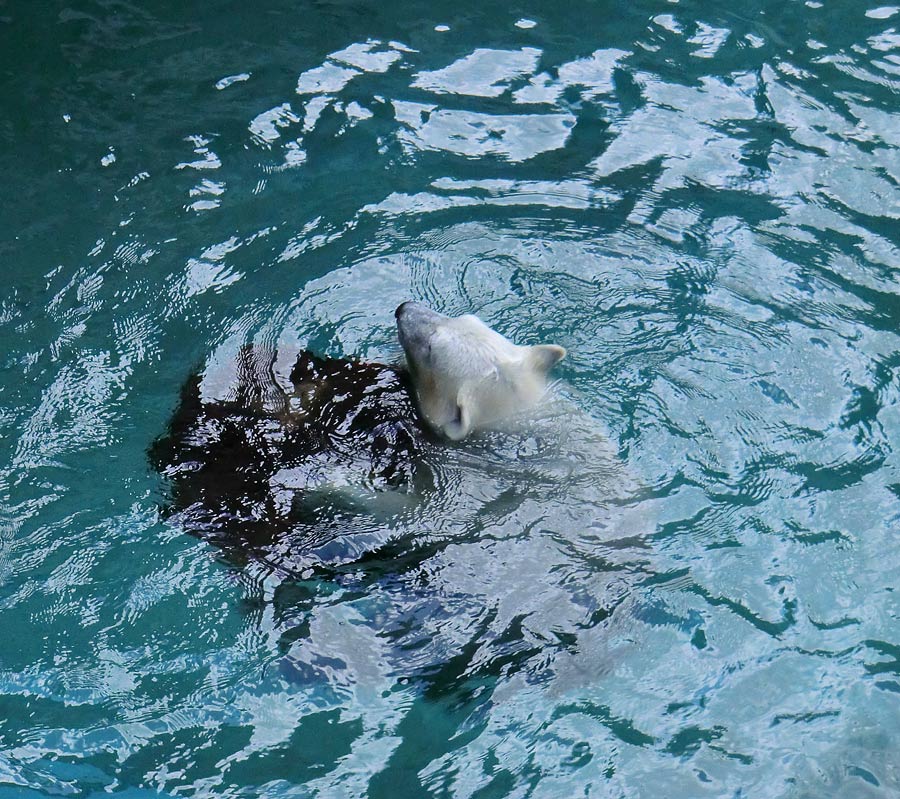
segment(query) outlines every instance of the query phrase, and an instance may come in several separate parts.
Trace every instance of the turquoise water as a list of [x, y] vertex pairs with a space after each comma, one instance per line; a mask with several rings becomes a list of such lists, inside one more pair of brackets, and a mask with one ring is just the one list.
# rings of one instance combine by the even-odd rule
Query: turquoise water
[[[900, 149], [900, 8], [861, 2], [550, 4], [192, 3], [0, 2], [0, 257], [5, 268], [0, 305], [0, 798], [39, 795], [382, 797], [887, 797], [900, 795], [900, 559], [895, 541], [900, 515]], [[450, 447], [431, 498], [397, 522], [375, 512], [365, 523], [383, 549], [330, 575], [286, 573], [277, 563], [238, 562], [161, 515], [167, 489], [146, 458], [194, 368], [213, 374], [241, 344], [389, 361], [398, 358], [392, 309], [411, 297], [447, 313], [474, 312], [514, 340], [564, 344], [570, 354], [558, 369], [566, 419]]]

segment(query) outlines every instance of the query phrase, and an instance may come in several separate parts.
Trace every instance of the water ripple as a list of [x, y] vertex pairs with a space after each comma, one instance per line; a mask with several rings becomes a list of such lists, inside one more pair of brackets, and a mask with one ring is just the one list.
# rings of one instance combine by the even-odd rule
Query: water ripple
[[[8, 641], [0, 664], [0, 786], [50, 793], [154, 791], [166, 795], [597, 795], [735, 796], [755, 793], [894, 796], [900, 788], [893, 765], [900, 691], [895, 528], [900, 517], [898, 284], [900, 196], [896, 6], [755, 3], [737, 10], [637, 4], [616, 14], [405, 6], [369, 13], [331, 3], [311, 10], [276, 1], [263, 12], [198, 6], [190, 13], [99, 0], [37, 16], [6, 7], [0, 25], [11, 33], [0, 73], [9, 112], [0, 122], [0, 165], [9, 177], [0, 253], [13, 268], [0, 296], [0, 624]], [[163, 431], [187, 374], [201, 370], [207, 392], [226, 391], [235, 353], [248, 343], [271, 355], [273, 377], [283, 383], [299, 350], [390, 362], [400, 359], [391, 312], [410, 297], [452, 314], [474, 312], [517, 341], [566, 345], [553, 400], [526, 424], [445, 449], [421, 497], [378, 497], [367, 514], [331, 514], [345, 535], [313, 565], [281, 539], [261, 557], [197, 540], [159, 513], [166, 489], [145, 461], [148, 444]]]

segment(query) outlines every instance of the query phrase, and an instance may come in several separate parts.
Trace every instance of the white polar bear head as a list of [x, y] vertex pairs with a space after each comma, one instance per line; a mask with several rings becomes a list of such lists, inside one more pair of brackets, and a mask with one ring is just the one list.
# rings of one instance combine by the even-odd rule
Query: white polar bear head
[[534, 405], [545, 392], [547, 372], [566, 355], [566, 349], [555, 345], [520, 346], [513, 343], [472, 315], [448, 317], [415, 302], [404, 302], [395, 311], [399, 340], [405, 352], [420, 411], [433, 428], [451, 440], [461, 440], [473, 431]]

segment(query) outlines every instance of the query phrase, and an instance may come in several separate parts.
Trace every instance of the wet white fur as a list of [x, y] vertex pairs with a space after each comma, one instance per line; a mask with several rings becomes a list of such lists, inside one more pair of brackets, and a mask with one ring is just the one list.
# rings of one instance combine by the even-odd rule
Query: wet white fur
[[566, 350], [556, 345], [520, 346], [510, 341], [473, 315], [448, 317], [414, 303], [405, 303], [397, 312], [398, 333], [406, 355], [420, 409], [428, 424], [451, 440], [460, 440], [471, 433], [534, 406], [545, 393], [549, 369], [565, 356]]

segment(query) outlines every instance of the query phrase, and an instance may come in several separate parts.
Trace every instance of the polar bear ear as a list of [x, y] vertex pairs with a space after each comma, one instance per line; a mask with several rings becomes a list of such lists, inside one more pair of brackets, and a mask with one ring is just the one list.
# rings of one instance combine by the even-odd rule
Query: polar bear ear
[[532, 367], [536, 370], [544, 372], [548, 371], [566, 356], [566, 350], [562, 346], [543, 344], [529, 347], [527, 358]]
[[450, 440], [459, 441], [466, 437], [472, 430], [472, 422], [471, 413], [469, 405], [469, 399], [466, 392], [460, 391], [457, 397], [455, 406], [456, 416], [443, 426], [444, 433]]

